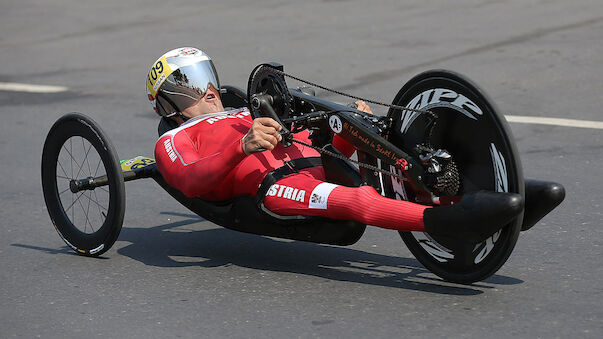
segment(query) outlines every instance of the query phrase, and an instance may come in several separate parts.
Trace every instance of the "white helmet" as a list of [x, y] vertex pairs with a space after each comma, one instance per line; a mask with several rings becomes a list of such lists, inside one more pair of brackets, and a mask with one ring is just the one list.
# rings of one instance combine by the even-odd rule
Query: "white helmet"
[[161, 56], [152, 66], [147, 76], [146, 83], [148, 97], [156, 113], [161, 116], [170, 117], [178, 114], [195, 103], [204, 96], [210, 85], [219, 92], [220, 86], [218, 76], [211, 58], [201, 50], [191, 47], [182, 47], [170, 51]]

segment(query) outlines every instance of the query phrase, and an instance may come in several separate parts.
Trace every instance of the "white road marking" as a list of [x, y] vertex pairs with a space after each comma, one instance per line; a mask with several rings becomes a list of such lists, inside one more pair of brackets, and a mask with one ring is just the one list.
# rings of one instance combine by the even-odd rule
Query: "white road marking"
[[510, 115], [504, 115], [508, 122], [520, 123], [549, 125], [569, 127], [587, 128], [596, 129], [603, 129], [603, 122], [599, 121], [578, 120], [574, 119], [551, 118], [545, 117], [522, 116]]
[[[530, 116], [504, 115], [508, 122], [518, 123], [552, 125], [558, 126], [584, 128], [599, 129], [603, 129], [603, 122], [599, 121], [594, 121], [558, 118], [538, 117]], [[0, 91], [10, 91], [36, 93], [53, 93], [64, 92], [68, 90], [68, 87], [62, 86], [40, 85], [6, 82], [0, 82]]]
[[68, 90], [68, 88], [63, 86], [36, 85], [19, 83], [4, 82], [0, 82], [0, 91], [14, 91], [18, 92], [41, 93], [53, 93], [64, 92]]

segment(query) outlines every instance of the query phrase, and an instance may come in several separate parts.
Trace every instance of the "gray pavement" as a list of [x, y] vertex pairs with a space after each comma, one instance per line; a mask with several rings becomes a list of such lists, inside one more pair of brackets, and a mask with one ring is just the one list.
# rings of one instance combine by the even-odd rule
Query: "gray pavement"
[[335, 1], [124, 1], [12, 0], [0, 2], [0, 82], [68, 86], [67, 93], [47, 94], [0, 91], [0, 171], [0, 337], [156, 337], [571, 337], [600, 338], [603, 334], [603, 238], [601, 209], [603, 153], [602, 130], [512, 123], [526, 177], [560, 181], [567, 189], [567, 201], [527, 233], [522, 233], [513, 255], [497, 274], [486, 281], [467, 286], [445, 283], [424, 269], [391, 231], [370, 228], [356, 245], [341, 247], [285, 241], [233, 232], [202, 220], [174, 201], [151, 180], [127, 183], [127, 207], [123, 230], [114, 247], [99, 259], [81, 258], [68, 249], [53, 229], [40, 192], [40, 160], [43, 141], [52, 123], [64, 113], [77, 111], [88, 114], [103, 126], [122, 158], [152, 154], [158, 122], [143, 92], [147, 67], [165, 51], [183, 45], [199, 46], [215, 59], [222, 83], [245, 87], [250, 70], [261, 61], [280, 61], [289, 73], [361, 96], [390, 101], [403, 83], [422, 70], [444, 67], [465, 74], [486, 90], [505, 114], [602, 121], [603, 83], [603, 7], [599, 0], [552, 1]]

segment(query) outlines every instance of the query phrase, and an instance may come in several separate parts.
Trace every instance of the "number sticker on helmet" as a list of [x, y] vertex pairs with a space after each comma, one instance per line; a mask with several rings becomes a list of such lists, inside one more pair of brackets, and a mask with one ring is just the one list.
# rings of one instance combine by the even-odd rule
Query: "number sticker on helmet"
[[153, 98], [155, 97], [158, 89], [165, 80], [172, 72], [172, 71], [167, 62], [165, 56], [160, 58], [150, 70], [147, 79], [147, 86]]

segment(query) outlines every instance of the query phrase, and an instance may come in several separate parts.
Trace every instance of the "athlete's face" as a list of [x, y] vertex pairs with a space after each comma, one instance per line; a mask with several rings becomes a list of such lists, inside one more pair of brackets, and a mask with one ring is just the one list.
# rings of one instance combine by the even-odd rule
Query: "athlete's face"
[[210, 84], [208, 89], [203, 97], [199, 99], [196, 103], [186, 109], [182, 111], [182, 114], [190, 118], [201, 115], [211, 113], [215, 113], [224, 111], [223, 105], [220, 98], [218, 89], [217, 90]]

